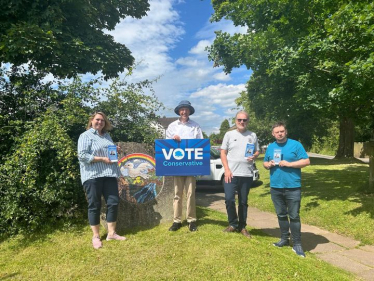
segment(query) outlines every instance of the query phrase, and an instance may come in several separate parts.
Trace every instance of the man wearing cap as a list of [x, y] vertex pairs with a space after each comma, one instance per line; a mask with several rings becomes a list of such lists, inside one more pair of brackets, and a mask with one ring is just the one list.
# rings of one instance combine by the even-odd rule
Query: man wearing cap
[[[224, 179], [224, 183], [225, 201], [229, 226], [222, 231], [227, 232], [239, 232], [247, 238], [251, 238], [251, 236], [246, 229], [246, 225], [248, 206], [248, 196], [253, 179], [254, 160], [259, 156], [259, 147], [257, 137], [255, 133], [247, 130], [247, 126], [249, 118], [247, 113], [243, 111], [239, 111], [236, 115], [235, 120], [236, 130], [233, 130], [226, 133], [223, 140], [221, 148], [221, 160], [225, 170]], [[236, 191], [238, 195], [238, 211], [236, 211], [235, 198]]]
[[[173, 225], [169, 229], [169, 231], [175, 231], [182, 227], [181, 219], [182, 215], [183, 191], [186, 190], [187, 204], [186, 216], [190, 231], [197, 231], [196, 216], [196, 204], [195, 200], [196, 178], [193, 176], [174, 176], [174, 183], [175, 193], [173, 205], [174, 213]], [[173, 139], [179, 142], [183, 139], [203, 139], [202, 131], [198, 123], [195, 122], [189, 118], [195, 111], [190, 102], [183, 99], [179, 104], [174, 111], [180, 118], [169, 125], [166, 134], [166, 139]]]

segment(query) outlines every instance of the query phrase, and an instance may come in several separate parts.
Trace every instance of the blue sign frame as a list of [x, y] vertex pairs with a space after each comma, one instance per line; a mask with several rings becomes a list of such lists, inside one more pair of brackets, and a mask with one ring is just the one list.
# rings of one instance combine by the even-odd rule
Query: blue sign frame
[[155, 149], [156, 171], [156, 176], [191, 176], [210, 175], [210, 139], [183, 139], [179, 142], [175, 140], [167, 139], [163, 139], [161, 140], [155, 140]]

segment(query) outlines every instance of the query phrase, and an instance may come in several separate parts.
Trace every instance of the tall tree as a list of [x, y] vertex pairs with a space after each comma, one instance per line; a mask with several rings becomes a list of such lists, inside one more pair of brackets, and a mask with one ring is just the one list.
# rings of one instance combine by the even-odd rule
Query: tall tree
[[374, 45], [374, 4], [370, 1], [361, 1], [357, 2], [332, 0], [314, 1], [290, 0], [213, 0], [214, 14], [212, 19], [217, 21], [225, 17], [233, 21], [235, 25], [247, 26], [248, 30], [246, 34], [236, 34], [232, 36], [219, 31], [209, 54], [215, 65], [223, 65], [226, 72], [230, 72], [234, 68], [244, 64], [253, 70], [253, 74], [248, 83], [248, 94], [255, 106], [256, 113], [289, 120], [301, 125], [300, 129], [314, 127], [318, 131], [322, 119], [327, 118], [340, 121], [340, 141], [337, 157], [353, 157], [354, 125], [374, 111], [373, 83], [374, 75], [373, 53]]
[[219, 131], [220, 131], [219, 135], [221, 139], [222, 140], [226, 132], [230, 129], [230, 125], [228, 120], [226, 118], [221, 124]]
[[115, 42], [112, 36], [103, 32], [107, 30], [113, 30], [118, 22], [125, 17], [142, 18], [149, 9], [149, 0], [120, 0], [116, 1], [94, 0], [35, 0], [31, 1], [25, 0], [0, 0], [0, 63], [12, 63], [15, 67], [29, 62], [31, 68], [44, 72], [51, 73], [58, 77], [72, 77], [77, 74], [90, 72], [95, 74], [101, 70], [105, 78], [117, 77], [118, 73], [130, 68], [134, 61], [130, 51], [125, 45]]
[[240, 96], [235, 101], [238, 106], [238, 109], [241, 108], [249, 114], [249, 121], [247, 124], [247, 129], [256, 133], [260, 145], [266, 145], [273, 141], [273, 137], [271, 133], [271, 127], [275, 120], [269, 120], [266, 116], [262, 116], [262, 118], [257, 118], [254, 111], [254, 107], [246, 92], [244, 91], [240, 93]]
[[41, 114], [45, 112], [46, 108], [53, 106], [57, 107], [64, 98], [64, 94], [53, 87], [51, 81], [42, 81], [43, 76], [33, 71], [16, 71], [15, 69], [8, 71], [0, 68], [0, 160], [7, 154], [15, 139], [21, 136], [24, 132], [24, 125], [28, 122], [32, 121]]

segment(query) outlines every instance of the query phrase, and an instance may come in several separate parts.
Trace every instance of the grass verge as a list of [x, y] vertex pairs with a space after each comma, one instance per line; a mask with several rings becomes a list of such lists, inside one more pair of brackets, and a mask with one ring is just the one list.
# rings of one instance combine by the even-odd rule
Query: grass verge
[[[311, 158], [311, 165], [302, 169], [302, 198], [300, 214], [302, 222], [308, 224], [321, 227], [332, 232], [356, 239], [363, 244], [374, 245], [374, 194], [367, 193], [369, 174], [369, 166], [357, 160], [337, 159], [331, 159]], [[265, 211], [274, 212], [274, 208], [270, 196], [269, 172], [262, 167], [262, 163], [263, 159], [259, 159], [257, 167], [259, 168], [261, 177], [262, 184], [250, 190], [249, 205]]]
[[317, 259], [311, 253], [304, 259], [295, 255], [290, 247], [278, 248], [272, 246], [274, 239], [257, 230], [251, 230], [254, 239], [249, 240], [238, 233], [223, 233], [222, 229], [227, 225], [225, 215], [205, 208], [198, 208], [199, 226], [199, 231], [191, 233], [186, 226], [176, 232], [168, 232], [169, 225], [164, 224], [150, 229], [133, 229], [125, 234], [129, 240], [120, 242], [116, 241], [104, 242], [104, 248], [95, 251], [91, 246], [91, 232], [88, 226], [84, 225], [70, 227], [66, 230], [59, 230], [52, 233], [35, 235], [31, 237], [18, 236], [4, 241], [0, 244], [1, 259], [0, 264], [0, 280], [7, 280], [297, 280], [355, 280], [354, 276]]

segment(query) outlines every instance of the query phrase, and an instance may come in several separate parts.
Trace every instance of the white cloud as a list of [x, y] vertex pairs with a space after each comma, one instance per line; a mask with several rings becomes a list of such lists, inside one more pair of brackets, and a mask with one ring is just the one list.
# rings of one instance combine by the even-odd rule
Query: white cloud
[[194, 106], [195, 104], [196, 114], [195, 118], [205, 132], [209, 134], [218, 131], [221, 123], [225, 119], [231, 120], [237, 111], [236, 107], [235, 99], [239, 97], [241, 92], [245, 90], [245, 84], [233, 85], [220, 84], [212, 85], [199, 89], [190, 95], [189, 99]]
[[225, 74], [224, 72], [222, 72], [215, 74], [214, 77], [216, 80], [223, 81], [229, 81], [231, 79], [229, 74]]
[[211, 102], [216, 103], [218, 103], [217, 104], [222, 102], [222, 100], [226, 100], [225, 104], [230, 103], [230, 106], [234, 101], [231, 99], [239, 97], [240, 92], [244, 91], [245, 90], [245, 86], [244, 84], [234, 85], [228, 85], [220, 83], [220, 84], [215, 85], [211, 85], [205, 88], [201, 89], [200, 89], [191, 95], [192, 98], [209, 98]]
[[131, 51], [137, 62], [140, 63], [131, 78], [135, 80], [152, 79], [166, 73], [174, 70], [175, 66], [172, 59], [167, 53], [176, 46], [185, 32], [183, 28], [183, 23], [180, 21], [178, 13], [172, 8], [173, 0], [152, 0], [150, 3], [150, 10], [147, 16], [140, 19], [126, 18], [117, 25], [114, 31], [109, 32], [117, 41], [126, 45]]
[[[141, 19], [126, 18], [110, 34], [114, 36], [115, 40], [124, 44], [130, 49], [138, 64], [132, 75], [127, 78], [131, 81], [159, 78], [158, 82], [153, 85], [157, 97], [168, 109], [161, 115], [170, 116], [175, 116], [173, 109], [181, 100], [186, 99], [190, 100], [196, 109], [196, 113], [192, 116], [202, 127], [204, 131], [208, 134], [219, 129], [221, 122], [226, 118], [232, 118], [233, 113], [231, 109], [236, 106], [234, 101], [245, 88], [242, 80], [239, 85], [226, 85], [221, 82], [233, 81], [233, 75], [225, 75], [221, 68], [213, 68], [213, 63], [209, 61], [205, 48], [213, 43], [215, 36], [214, 31], [219, 29], [231, 33], [246, 31], [242, 28], [234, 27], [231, 22], [225, 20], [218, 23], [211, 24], [207, 15], [206, 23], [197, 33], [187, 36], [188, 28], [188, 22], [181, 22], [181, 18], [175, 8], [178, 3], [183, 10], [183, 5], [188, 5], [188, 1], [164, 0], [151, 0], [148, 15]], [[186, 38], [195, 38], [196, 42], [194, 46], [177, 56], [173, 53], [175, 49], [181, 42], [185, 43]]]
[[211, 42], [208, 40], [202, 40], [198, 42], [199, 43], [188, 52], [191, 54], [198, 55], [202, 55], [207, 56], [207, 51], [205, 50], [206, 48], [207, 47], [211, 45]]
[[183, 57], [178, 59], [177, 59], [176, 63], [183, 66], [192, 67], [196, 67], [203, 64], [203, 63], [196, 58], [192, 57]]

